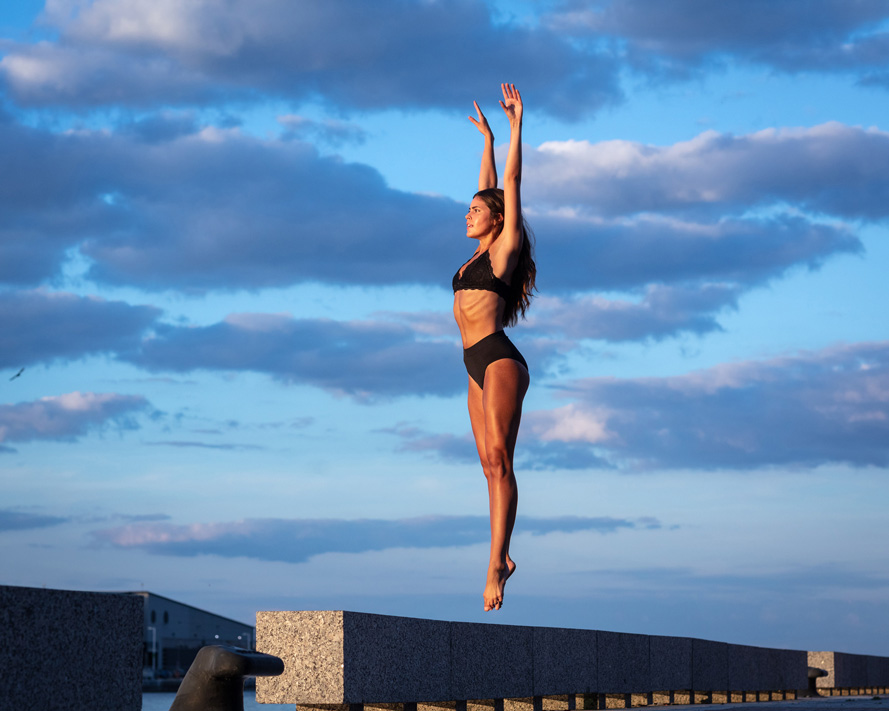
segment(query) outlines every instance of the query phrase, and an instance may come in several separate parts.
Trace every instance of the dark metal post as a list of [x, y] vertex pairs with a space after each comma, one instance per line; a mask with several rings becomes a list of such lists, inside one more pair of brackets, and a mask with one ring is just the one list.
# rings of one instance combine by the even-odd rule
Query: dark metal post
[[807, 671], [808, 683], [808, 687], [806, 691], [800, 694], [800, 696], [815, 697], [821, 696], [817, 688], [817, 679], [821, 677], [828, 676], [828, 672], [822, 669], [810, 666]]
[[169, 711], [243, 711], [244, 677], [259, 676], [278, 676], [285, 670], [283, 661], [275, 656], [230, 646], [214, 645], [202, 647], [184, 678]]

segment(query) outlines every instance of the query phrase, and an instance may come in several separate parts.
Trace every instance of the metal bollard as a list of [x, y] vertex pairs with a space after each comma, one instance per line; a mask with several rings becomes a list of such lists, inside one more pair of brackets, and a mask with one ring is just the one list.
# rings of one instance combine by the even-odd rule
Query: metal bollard
[[817, 689], [817, 679], [821, 677], [828, 676], [828, 672], [819, 668], [809, 666], [807, 671], [808, 683], [808, 687], [806, 691], [803, 695], [809, 697], [817, 697], [821, 696]]
[[244, 711], [244, 677], [257, 676], [278, 676], [284, 671], [284, 662], [275, 656], [230, 646], [214, 645], [201, 648], [183, 680], [169, 711]]

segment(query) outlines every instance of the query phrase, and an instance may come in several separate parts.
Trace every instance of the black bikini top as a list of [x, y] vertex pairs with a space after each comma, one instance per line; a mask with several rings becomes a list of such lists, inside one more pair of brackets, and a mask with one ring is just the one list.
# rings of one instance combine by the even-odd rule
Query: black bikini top
[[510, 286], [504, 281], [494, 275], [488, 250], [487, 250], [466, 266], [461, 277], [460, 270], [453, 276], [452, 284], [454, 293], [460, 290], [483, 290], [495, 292], [501, 297], [508, 301], [511, 293]]

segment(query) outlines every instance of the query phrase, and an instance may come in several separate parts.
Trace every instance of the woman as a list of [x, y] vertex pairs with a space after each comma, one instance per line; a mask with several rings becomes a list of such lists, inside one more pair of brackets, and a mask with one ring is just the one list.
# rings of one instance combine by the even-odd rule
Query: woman
[[504, 325], [513, 325], [529, 306], [536, 270], [531, 253], [530, 234], [522, 218], [520, 190], [522, 154], [521, 138], [523, 105], [520, 95], [513, 85], [503, 84], [501, 105], [510, 123], [510, 139], [502, 190], [498, 189], [493, 144], [493, 134], [478, 104], [473, 102], [479, 118], [468, 117], [484, 136], [485, 141], [479, 178], [479, 191], [472, 200], [466, 218], [466, 236], [479, 241], [478, 247], [469, 261], [454, 275], [454, 314], [462, 337], [465, 364], [469, 375], [468, 406], [474, 438], [488, 487], [491, 534], [491, 550], [484, 595], [485, 611], [502, 608], [505, 582], [517, 567], [509, 554], [509, 545], [516, 515], [518, 495], [513, 468], [513, 457], [520, 422], [522, 403], [530, 381], [526, 361], [503, 332]]

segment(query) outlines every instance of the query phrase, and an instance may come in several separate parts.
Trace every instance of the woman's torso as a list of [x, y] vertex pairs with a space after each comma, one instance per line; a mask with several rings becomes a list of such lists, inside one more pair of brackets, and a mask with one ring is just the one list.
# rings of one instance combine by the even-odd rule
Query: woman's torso
[[459, 328], [464, 348], [468, 348], [486, 336], [503, 329], [503, 318], [506, 304], [505, 297], [509, 287], [505, 279], [495, 276], [493, 264], [497, 262], [496, 255], [492, 256], [489, 249], [480, 252], [460, 268], [454, 278], [454, 316]]

